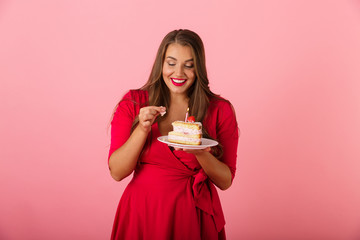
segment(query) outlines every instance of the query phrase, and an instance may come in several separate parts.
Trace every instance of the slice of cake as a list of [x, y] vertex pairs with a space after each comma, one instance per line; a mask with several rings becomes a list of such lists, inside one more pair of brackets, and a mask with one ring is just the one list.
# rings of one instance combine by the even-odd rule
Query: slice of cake
[[202, 124], [199, 122], [192, 122], [176, 121], [172, 123], [173, 127], [173, 131], [169, 132], [168, 137], [168, 141], [174, 143], [184, 144], [189, 145], [201, 145], [202, 131]]

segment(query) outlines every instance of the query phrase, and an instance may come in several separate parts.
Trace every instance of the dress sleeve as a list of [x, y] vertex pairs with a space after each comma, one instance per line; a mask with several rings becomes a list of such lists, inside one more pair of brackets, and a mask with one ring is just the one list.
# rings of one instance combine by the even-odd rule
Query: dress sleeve
[[111, 123], [111, 140], [109, 153], [108, 158], [109, 159], [112, 153], [124, 144], [130, 136], [131, 128], [135, 117], [134, 102], [131, 95], [132, 95], [130, 90], [128, 93], [126, 93], [116, 108]]
[[236, 169], [237, 151], [239, 136], [239, 131], [237, 122], [235, 112], [232, 106], [229, 102], [223, 102], [222, 106], [220, 107], [217, 125], [217, 137], [219, 141], [223, 148], [223, 155], [221, 161], [225, 163], [230, 169], [232, 175], [232, 179], [234, 178]]

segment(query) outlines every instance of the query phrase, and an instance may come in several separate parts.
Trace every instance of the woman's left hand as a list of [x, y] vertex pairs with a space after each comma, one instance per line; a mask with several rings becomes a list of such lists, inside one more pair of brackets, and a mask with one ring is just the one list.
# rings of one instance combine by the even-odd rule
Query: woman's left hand
[[175, 150], [181, 150], [185, 152], [194, 154], [197, 160], [206, 174], [211, 180], [214, 184], [222, 190], [224, 190], [230, 187], [232, 182], [232, 177], [231, 172], [228, 166], [224, 163], [219, 160], [210, 153], [211, 149], [209, 146], [208, 148], [202, 149], [189, 149], [175, 148]]

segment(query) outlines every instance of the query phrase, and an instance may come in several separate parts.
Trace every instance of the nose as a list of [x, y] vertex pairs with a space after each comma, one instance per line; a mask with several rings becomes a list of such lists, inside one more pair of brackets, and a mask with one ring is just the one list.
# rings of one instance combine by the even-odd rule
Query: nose
[[183, 77], [184, 75], [184, 69], [182, 65], [178, 64], [177, 65], [175, 71], [175, 76], [178, 77]]

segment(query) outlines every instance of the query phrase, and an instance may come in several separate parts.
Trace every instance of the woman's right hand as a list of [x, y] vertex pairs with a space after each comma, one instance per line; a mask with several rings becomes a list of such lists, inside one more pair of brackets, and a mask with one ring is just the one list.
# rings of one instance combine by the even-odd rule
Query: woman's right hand
[[148, 106], [140, 109], [139, 114], [139, 126], [144, 132], [149, 133], [151, 129], [151, 127], [155, 120], [157, 116], [161, 115], [159, 114], [164, 115], [166, 112], [166, 108], [161, 106], [162, 107], [152, 106]]
[[135, 168], [144, 145], [146, 141], [147, 136], [151, 129], [151, 126], [154, 122], [157, 116], [165, 114], [166, 109], [165, 107], [149, 106], [140, 109], [138, 117], [139, 117], [139, 121], [138, 125], [128, 139], [122, 146], [112, 153], [109, 159], [109, 166], [111, 175], [117, 182], [128, 176], [133, 172]]

